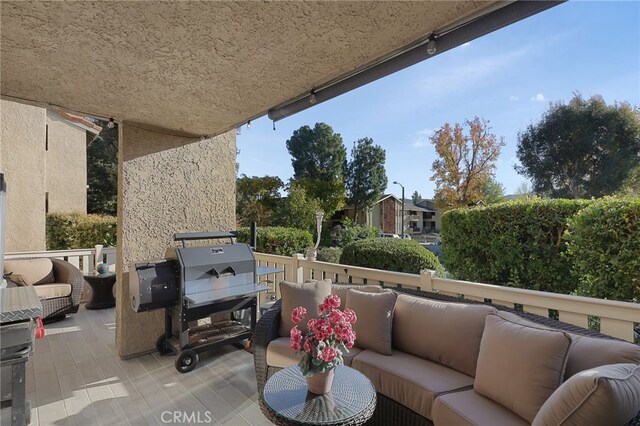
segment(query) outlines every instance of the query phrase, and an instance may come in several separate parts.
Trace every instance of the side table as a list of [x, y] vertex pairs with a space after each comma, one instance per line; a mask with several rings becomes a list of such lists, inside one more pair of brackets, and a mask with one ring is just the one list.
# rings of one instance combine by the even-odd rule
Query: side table
[[89, 285], [91, 289], [91, 298], [85, 305], [85, 309], [100, 309], [115, 307], [115, 299], [113, 295], [113, 287], [116, 281], [116, 274], [112, 273], [101, 274], [95, 273], [94, 274], [84, 275], [84, 279]]
[[323, 395], [318, 395], [308, 392], [306, 379], [302, 375], [298, 366], [294, 365], [277, 372], [266, 382], [263, 393], [260, 397], [260, 406], [262, 411], [269, 420], [277, 425], [307, 425], [352, 426], [364, 424], [373, 415], [376, 405], [376, 392], [371, 382], [361, 373], [354, 369], [344, 366], [337, 366], [331, 391]]

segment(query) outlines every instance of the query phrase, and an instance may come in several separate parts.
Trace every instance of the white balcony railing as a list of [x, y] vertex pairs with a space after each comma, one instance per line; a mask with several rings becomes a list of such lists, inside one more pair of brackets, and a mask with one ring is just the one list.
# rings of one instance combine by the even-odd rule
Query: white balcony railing
[[[466, 298], [472, 300], [489, 300], [493, 303], [514, 308], [514, 305], [521, 305], [525, 311], [548, 317], [550, 309], [558, 311], [559, 320], [587, 328], [590, 316], [599, 318], [601, 332], [629, 341], [634, 342], [634, 329], [640, 321], [640, 304], [599, 299], [520, 289], [435, 277], [431, 271], [424, 271], [420, 274], [409, 274], [309, 260], [299, 253], [290, 257], [256, 253], [257, 265], [276, 267], [282, 272], [261, 277], [262, 281], [272, 287], [271, 294], [261, 295], [261, 299], [265, 300], [272, 296], [280, 298], [278, 282], [285, 280], [301, 282], [307, 279], [323, 279], [328, 278], [335, 282], [358, 284], [378, 284], [393, 287], [399, 286]], [[12, 253], [5, 254], [5, 259], [33, 257], [50, 257], [67, 260], [85, 273], [93, 270], [95, 264], [101, 261], [115, 265], [116, 249], [97, 246], [91, 249]]]

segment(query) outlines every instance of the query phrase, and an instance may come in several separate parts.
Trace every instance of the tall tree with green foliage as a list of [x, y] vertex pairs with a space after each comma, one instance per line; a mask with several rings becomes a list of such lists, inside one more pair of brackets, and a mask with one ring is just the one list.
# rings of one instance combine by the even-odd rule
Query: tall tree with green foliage
[[484, 202], [487, 204], [493, 204], [505, 201], [505, 187], [499, 182], [493, 178], [489, 178], [485, 183], [482, 191], [484, 192], [485, 198]]
[[436, 183], [435, 203], [439, 207], [459, 207], [471, 205], [486, 199], [483, 189], [486, 181], [494, 176], [495, 164], [505, 143], [503, 138], [498, 138], [493, 134], [487, 120], [476, 117], [472, 120], [467, 120], [462, 124], [457, 123], [452, 127], [449, 123], [445, 123], [431, 138], [431, 143], [434, 145], [439, 158], [434, 161], [432, 167], [434, 174], [430, 179]]
[[363, 212], [372, 207], [382, 196], [388, 182], [385, 169], [386, 154], [384, 149], [378, 145], [374, 145], [372, 138], [362, 138], [355, 142], [351, 152], [351, 158], [347, 166], [346, 181], [348, 201], [350, 205], [354, 206], [356, 221], [359, 213]]
[[87, 146], [87, 212], [96, 214], [113, 215], [117, 215], [117, 194], [118, 172], [118, 124], [110, 129], [107, 121], [94, 119], [95, 123], [103, 128], [96, 139]]
[[274, 211], [271, 225], [308, 230], [315, 236], [316, 228], [316, 212], [322, 209], [318, 200], [309, 196], [304, 187], [293, 181], [289, 187], [288, 196], [280, 201]]
[[324, 123], [316, 123], [313, 129], [306, 125], [294, 131], [290, 139], [286, 141], [287, 148], [292, 157], [292, 164], [294, 171], [293, 182], [305, 189], [307, 196], [318, 199], [327, 220], [338, 210], [345, 206], [345, 183], [344, 179], [346, 166], [346, 152], [341, 135], [334, 132], [330, 126]]
[[236, 218], [240, 226], [249, 226], [251, 222], [255, 221], [260, 226], [266, 226], [270, 225], [272, 215], [280, 199], [279, 191], [284, 185], [281, 179], [277, 176], [249, 177], [243, 174], [236, 180]]
[[599, 197], [613, 193], [621, 189], [633, 169], [640, 160], [640, 111], [625, 102], [608, 105], [601, 96], [594, 96], [587, 100], [578, 93], [566, 104], [559, 102], [551, 105], [539, 123], [528, 126], [526, 130], [518, 135], [517, 155], [522, 165], [514, 168], [520, 173], [531, 179], [535, 193], [556, 198], [582, 198]]
[[418, 192], [416, 189], [412, 195], [412, 201], [414, 205], [415, 205], [421, 201], [422, 201], [423, 198], [422, 197]]

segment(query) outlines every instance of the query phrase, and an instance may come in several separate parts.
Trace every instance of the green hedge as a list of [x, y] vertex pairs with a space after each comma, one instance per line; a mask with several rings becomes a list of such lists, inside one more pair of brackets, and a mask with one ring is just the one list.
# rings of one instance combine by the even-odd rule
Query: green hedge
[[340, 259], [340, 263], [350, 265], [400, 272], [419, 274], [421, 270], [426, 269], [435, 270], [439, 276], [444, 276], [444, 269], [435, 255], [419, 245], [416, 241], [410, 240], [382, 238], [374, 238], [352, 242], [344, 247]]
[[572, 275], [579, 281], [577, 294], [609, 299], [640, 302], [640, 198], [620, 198], [606, 197], [596, 201], [579, 212], [569, 220], [565, 239], [567, 243], [567, 257], [572, 263]]
[[[296, 253], [306, 254], [307, 250], [314, 246], [312, 234], [308, 231], [294, 228], [278, 227], [259, 227], [257, 237], [257, 251], [263, 253], [290, 256]], [[238, 242], [250, 243], [249, 238], [249, 227], [238, 228]]]
[[319, 247], [316, 258], [319, 261], [327, 262], [332, 263], [340, 263], [340, 259], [342, 252], [342, 248], [338, 247]]
[[575, 291], [579, 281], [571, 272], [571, 263], [563, 254], [566, 250], [566, 242], [562, 239], [568, 219], [592, 202], [587, 200], [568, 200], [562, 199], [550, 200], [535, 199], [531, 200], [518, 200], [481, 207], [465, 208], [448, 211], [443, 215], [441, 237], [445, 266], [452, 277], [463, 280], [569, 294]]
[[51, 213], [47, 215], [46, 224], [47, 250], [57, 250], [91, 248], [98, 244], [108, 247], [116, 247], [116, 230], [117, 222], [116, 217], [91, 214], [73, 213]]

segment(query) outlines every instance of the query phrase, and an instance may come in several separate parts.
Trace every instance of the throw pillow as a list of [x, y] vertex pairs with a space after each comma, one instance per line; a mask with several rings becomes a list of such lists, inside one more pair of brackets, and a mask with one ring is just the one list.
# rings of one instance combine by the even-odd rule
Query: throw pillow
[[559, 387], [557, 391], [545, 402], [533, 421], [533, 426], [554, 425], [572, 426], [591, 425], [620, 425], [628, 423], [640, 410], [640, 365], [632, 364], [615, 364], [602, 366], [575, 374]]
[[496, 312], [495, 308], [484, 305], [445, 302], [401, 294], [397, 300], [393, 323], [393, 346], [402, 351], [445, 365], [470, 376], [475, 375], [480, 344], [485, 325], [485, 318], [489, 313]]
[[355, 345], [361, 348], [373, 350], [381, 354], [388, 355], [392, 355], [392, 329], [393, 317], [397, 295], [393, 292], [371, 293], [362, 292], [354, 289], [349, 289], [347, 294], [345, 307], [354, 310], [358, 318], [357, 322], [353, 326], [356, 336]]
[[332, 284], [332, 294], [338, 295], [340, 297], [341, 301], [340, 309], [345, 309], [346, 303], [347, 293], [349, 289], [353, 289], [364, 292], [373, 293], [379, 293], [385, 291], [389, 291], [388, 289], [384, 289], [378, 285], [364, 285], [342, 284]]
[[282, 301], [281, 306], [281, 315], [279, 333], [280, 337], [289, 337], [291, 328], [296, 325], [291, 319], [291, 314], [294, 308], [298, 306], [303, 306], [307, 311], [307, 318], [298, 324], [298, 328], [305, 334], [307, 330], [306, 324], [307, 320], [313, 317], [317, 317], [317, 307], [324, 301], [325, 297], [331, 294], [331, 284], [324, 281], [320, 281], [312, 283], [295, 283], [284, 281], [280, 282], [280, 292]]
[[540, 408], [551, 395], [562, 383], [569, 350], [571, 343], [571, 338], [567, 333], [517, 324], [492, 313], [486, 316], [485, 327], [480, 346], [474, 385], [474, 391], [502, 405], [528, 421], [532, 422]]
[[34, 285], [54, 283], [55, 279], [53, 271], [53, 262], [48, 258], [37, 258], [31, 259], [8, 260], [4, 262], [4, 273], [6, 274], [11, 273], [11, 280], [18, 283], [18, 279], [26, 285]]

